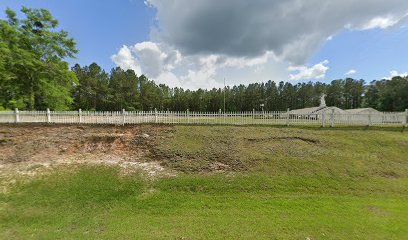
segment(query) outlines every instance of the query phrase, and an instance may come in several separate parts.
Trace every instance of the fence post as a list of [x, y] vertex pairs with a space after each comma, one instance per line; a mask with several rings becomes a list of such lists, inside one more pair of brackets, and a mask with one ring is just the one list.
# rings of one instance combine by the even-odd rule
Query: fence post
[[51, 123], [51, 113], [49, 108], [47, 108], [47, 122], [50, 123]]
[[15, 108], [15, 123], [19, 123], [20, 121], [19, 116], [19, 112], [18, 108]]
[[406, 109], [405, 112], [405, 126], [408, 127], [408, 109]]
[[371, 126], [372, 124], [371, 112], [370, 114], [369, 112], [368, 117], [368, 126]]
[[218, 120], [216, 121], [218, 124], [222, 124], [224, 122], [223, 119], [224, 119], [222, 114], [222, 110], [220, 109], [219, 108], [218, 114], [216, 119]]
[[252, 124], [255, 124], [255, 109], [253, 109], [252, 114]]
[[289, 111], [290, 113], [290, 108], [287, 108], [287, 114], [286, 125], [289, 126], [290, 116]]
[[326, 115], [326, 111], [322, 111], [322, 127], [325, 127], [325, 121]]
[[78, 110], [79, 120], [80, 125], [82, 122], [82, 110], [80, 109]]
[[186, 110], [187, 120], [188, 125], [190, 122], [190, 114], [189, 109]]
[[125, 112], [126, 114], [125, 109], [122, 109], [122, 124], [124, 127], [125, 123], [125, 119], [126, 121], [125, 116]]
[[158, 113], [156, 107], [155, 110], [155, 123], [158, 123]]
[[331, 127], [334, 127], [334, 111], [336, 110], [332, 109], [331, 110], [331, 118], [330, 116], [331, 120]]

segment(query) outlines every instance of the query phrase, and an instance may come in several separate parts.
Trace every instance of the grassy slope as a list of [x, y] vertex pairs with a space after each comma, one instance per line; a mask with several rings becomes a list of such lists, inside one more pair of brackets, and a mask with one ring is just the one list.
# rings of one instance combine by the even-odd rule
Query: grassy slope
[[[170, 239], [306, 239], [404, 239], [408, 234], [408, 205], [408, 133], [394, 130], [332, 129], [249, 127], [208, 127], [178, 126], [172, 139], [157, 146], [156, 152], [166, 166], [185, 172], [177, 177], [150, 181], [137, 176], [119, 176], [117, 169], [104, 167], [80, 167], [73, 169], [63, 169], [48, 176], [30, 182], [16, 185], [9, 194], [0, 195], [0, 238], [9, 239], [97, 238]], [[218, 174], [213, 172], [214, 168], [226, 171]]]

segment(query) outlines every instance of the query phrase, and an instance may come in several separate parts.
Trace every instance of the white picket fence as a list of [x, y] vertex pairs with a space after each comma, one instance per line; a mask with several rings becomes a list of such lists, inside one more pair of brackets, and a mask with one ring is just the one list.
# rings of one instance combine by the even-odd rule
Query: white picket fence
[[80, 111], [20, 111], [16, 109], [15, 111], [4, 111], [0, 112], [0, 123], [39, 123], [72, 124], [113, 124], [117, 125], [149, 123], [168, 124], [207, 124], [230, 125], [310, 125], [333, 126], [337, 125], [352, 126], [408, 126], [408, 110], [404, 112], [398, 112], [362, 114], [338, 114], [333, 111], [328, 111], [317, 114], [293, 114], [287, 111], [264, 111], [236, 112], [204, 112], [178, 111]]

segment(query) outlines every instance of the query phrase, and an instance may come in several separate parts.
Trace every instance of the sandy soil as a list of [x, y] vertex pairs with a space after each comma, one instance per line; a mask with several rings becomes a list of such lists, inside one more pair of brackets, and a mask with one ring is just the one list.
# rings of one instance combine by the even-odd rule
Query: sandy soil
[[79, 164], [83, 163], [94, 164], [119, 165], [124, 172], [140, 171], [151, 178], [163, 175], [175, 174], [171, 170], [165, 169], [152, 157], [152, 147], [169, 137], [174, 130], [171, 126], [132, 125], [132, 126], [59, 125], [37, 124], [0, 124], [0, 179], [5, 179], [15, 175], [34, 175], [46, 170], [65, 164]]

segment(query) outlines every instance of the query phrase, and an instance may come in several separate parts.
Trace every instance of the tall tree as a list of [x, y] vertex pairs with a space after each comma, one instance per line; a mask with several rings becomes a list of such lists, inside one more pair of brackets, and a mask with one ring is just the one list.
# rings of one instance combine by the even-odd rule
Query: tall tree
[[109, 76], [100, 66], [95, 63], [90, 64], [92, 65], [82, 67], [77, 64], [71, 69], [76, 75], [80, 84], [76, 85], [74, 93], [74, 108], [78, 109], [79, 108], [85, 110], [111, 110], [110, 101]]
[[379, 109], [383, 111], [403, 111], [408, 108], [408, 77], [395, 77], [390, 80], [383, 80], [376, 82], [375, 86], [376, 86], [379, 92]]
[[118, 110], [125, 109], [132, 111], [141, 109], [141, 104], [140, 93], [138, 87], [139, 83], [139, 79], [133, 70], [129, 70], [125, 71], [118, 67], [111, 70], [110, 81], [109, 85], [111, 94], [111, 101], [112, 109]]
[[68, 57], [74, 57], [77, 52], [76, 45], [73, 39], [68, 37], [68, 33], [62, 30], [57, 31], [58, 23], [47, 9], [34, 9], [23, 7], [21, 11], [26, 17], [23, 19], [18, 19], [16, 13], [10, 9], [6, 10], [6, 20], [0, 20], [0, 50], [4, 57], [0, 63], [0, 69], [3, 68], [0, 84], [0, 87], [3, 92], [0, 100], [5, 108], [12, 108], [17, 107], [31, 109], [43, 109], [47, 107], [54, 109], [68, 109], [72, 103], [71, 90], [77, 81], [76, 76], [70, 71], [67, 63], [63, 60]]

